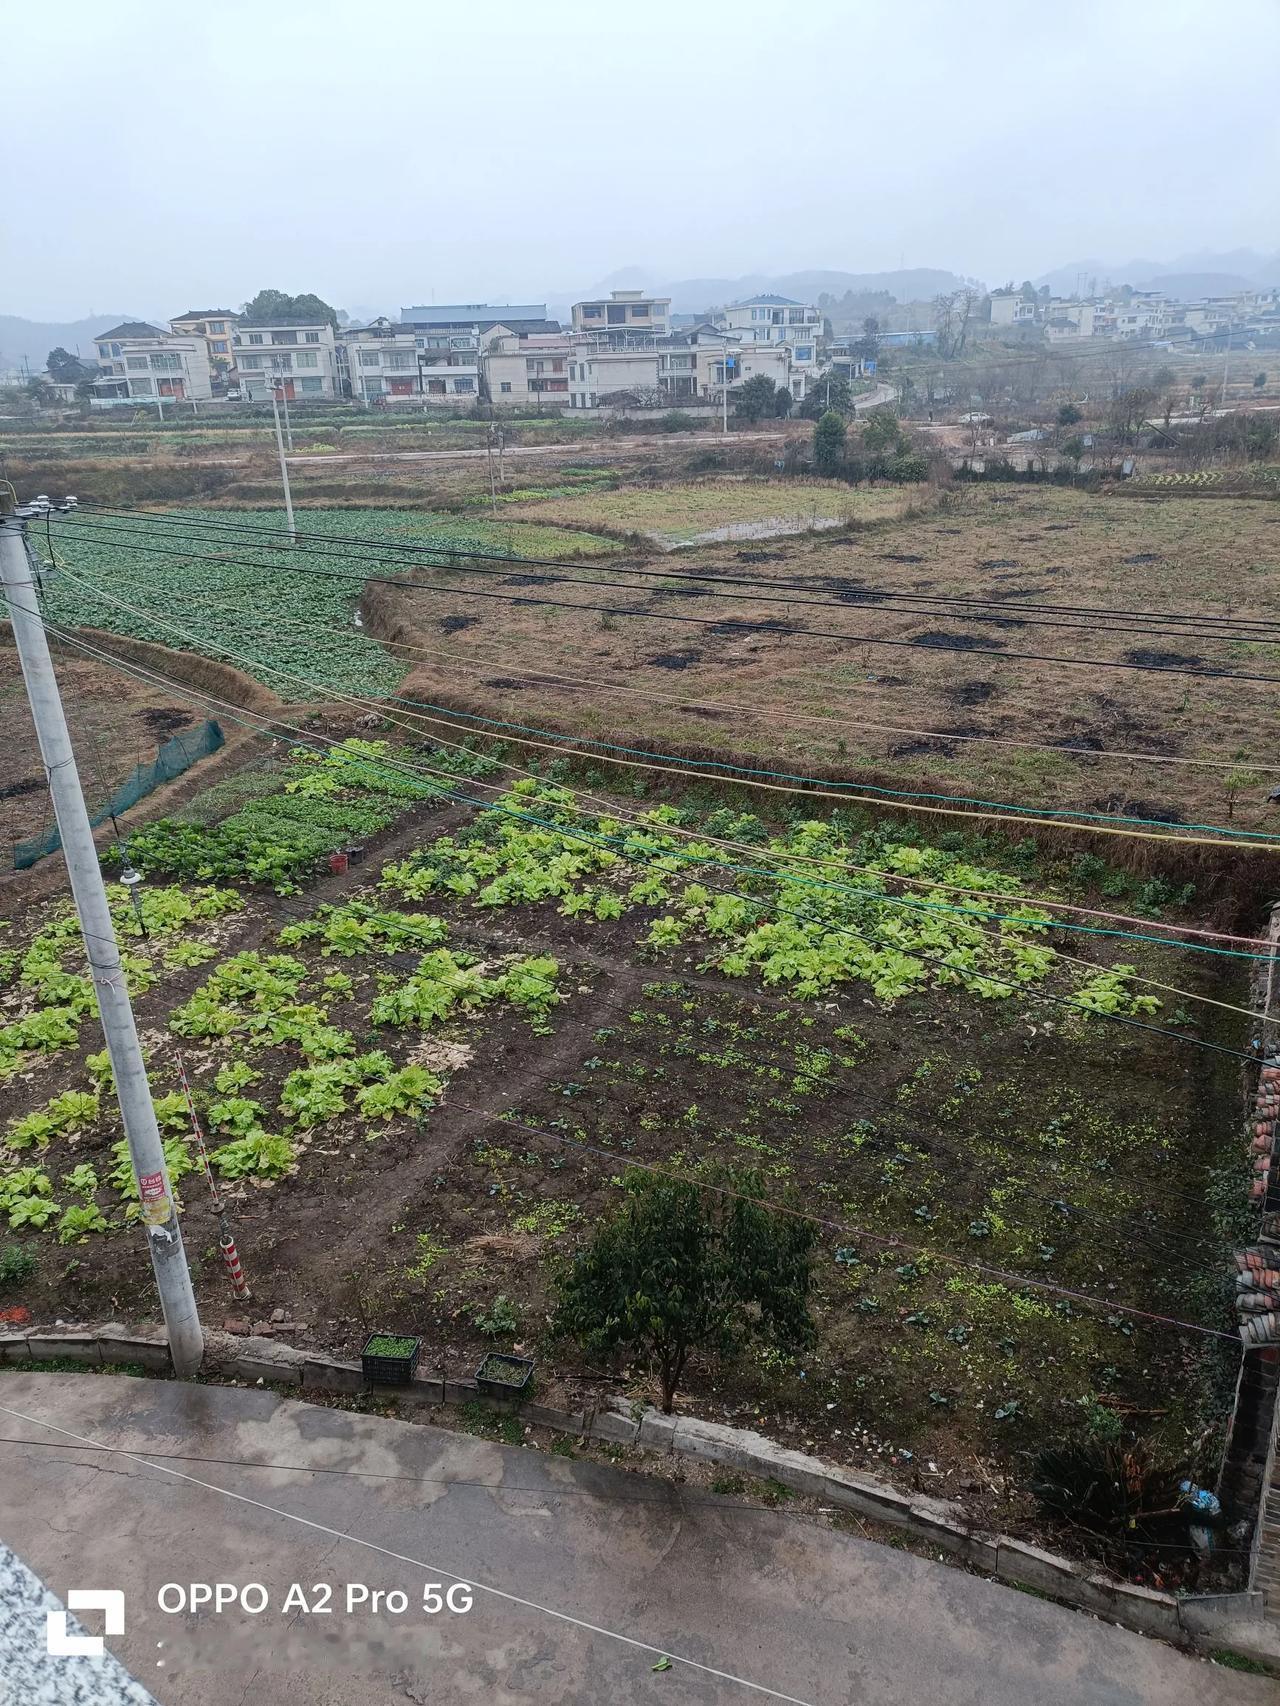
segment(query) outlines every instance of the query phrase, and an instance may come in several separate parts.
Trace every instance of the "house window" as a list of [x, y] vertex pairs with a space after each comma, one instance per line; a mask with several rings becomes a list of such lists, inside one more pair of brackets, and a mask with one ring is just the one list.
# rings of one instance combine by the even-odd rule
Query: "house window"
[[146, 372], [148, 368], [148, 359], [144, 356], [131, 356], [127, 358], [126, 365], [131, 370]]
[[318, 344], [321, 340], [320, 332], [305, 332], [305, 342], [312, 344]]
[[150, 356], [150, 365], [153, 370], [168, 372], [176, 372], [181, 370], [181, 358], [178, 354], [161, 353]]
[[293, 359], [291, 354], [272, 354], [271, 359], [271, 370], [276, 373], [291, 373], [293, 366]]
[[316, 368], [318, 364], [318, 354], [314, 352], [299, 352], [295, 364], [300, 368]]
[[149, 396], [153, 394], [153, 386], [150, 378], [136, 379], [130, 381], [130, 391], [132, 395]]
[[583, 305], [582, 314], [584, 319], [600, 319], [602, 311], [599, 305]]
[[212, 345], [212, 351], [216, 354], [228, 354], [228, 344], [225, 338], [218, 340], [213, 340]]
[[609, 324], [625, 324], [626, 314], [625, 305], [608, 305], [606, 311], [606, 319]]
[[802, 362], [807, 362], [813, 360], [813, 349], [811, 345], [796, 345], [794, 349], [795, 359]]
[[367, 367], [377, 367], [381, 365], [381, 352], [376, 349], [361, 348], [359, 354], [360, 365]]
[[427, 382], [427, 391], [431, 394], [444, 394], [446, 387], [444, 379], [429, 379]]
[[648, 318], [650, 314], [650, 310], [647, 304], [632, 306], [632, 318]]
[[475, 387], [475, 383], [473, 379], [469, 377], [457, 377], [454, 382], [454, 388], [456, 393], [474, 393]]
[[302, 393], [307, 394], [323, 393], [324, 380], [319, 377], [303, 377], [300, 382]]
[[261, 333], [251, 333], [248, 336], [248, 341], [250, 345], [262, 345], [264, 342], [264, 335]]
[[503, 394], [510, 394], [512, 390], [512, 386], [511, 382], [500, 382], [500, 392]]
[[[397, 370], [412, 370], [416, 365], [415, 357], [411, 352], [405, 351], [388, 350], [385, 354], [384, 365], [390, 369]], [[313, 362], [319, 358], [312, 356]]]
[[272, 331], [271, 336], [271, 342], [275, 345], [296, 345], [298, 341], [298, 335], [296, 331]]
[[221, 321], [209, 321], [207, 330], [211, 334], [224, 334], [226, 329], [225, 322]]
[[264, 357], [259, 354], [247, 354], [239, 357], [239, 366], [246, 370], [257, 371], [263, 369]]
[[563, 373], [565, 369], [565, 363], [563, 359], [553, 359], [551, 369], [553, 373]]

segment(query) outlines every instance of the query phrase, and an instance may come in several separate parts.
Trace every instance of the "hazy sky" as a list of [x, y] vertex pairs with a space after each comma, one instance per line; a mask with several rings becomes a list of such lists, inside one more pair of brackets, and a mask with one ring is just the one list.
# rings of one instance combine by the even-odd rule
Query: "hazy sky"
[[261, 286], [315, 291], [337, 305], [564, 297], [629, 264], [666, 278], [824, 267], [859, 271], [934, 264], [1000, 283], [1083, 257], [1165, 259], [1196, 249], [1280, 248], [1279, 0], [1081, 0], [1053, 7], [999, 0], [611, 0], [495, 0], [475, 6], [416, 0], [220, 0], [214, 7], [160, 5], [151, 0], [31, 0], [7, 8], [0, 178], [8, 207], [0, 311], [50, 319], [114, 308], [166, 316], [190, 307], [236, 306]]

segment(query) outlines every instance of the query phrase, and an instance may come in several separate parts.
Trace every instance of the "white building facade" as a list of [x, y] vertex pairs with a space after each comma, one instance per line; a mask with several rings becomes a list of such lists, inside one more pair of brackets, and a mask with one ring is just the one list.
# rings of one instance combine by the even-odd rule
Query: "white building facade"
[[315, 401], [330, 400], [339, 395], [336, 338], [329, 322], [258, 326], [239, 323], [233, 335], [232, 350], [242, 392], [252, 400], [268, 398], [276, 387], [287, 400]]
[[771, 293], [765, 293], [732, 305], [716, 316], [717, 323], [740, 339], [744, 350], [753, 345], [785, 345], [788, 349], [788, 387], [797, 401], [803, 399], [821, 367], [822, 316], [815, 305], [802, 303]]
[[165, 400], [198, 402], [212, 399], [211, 371], [204, 338], [195, 336], [179, 336], [144, 322], [125, 322], [95, 337], [99, 375], [94, 384], [95, 400], [104, 403]]

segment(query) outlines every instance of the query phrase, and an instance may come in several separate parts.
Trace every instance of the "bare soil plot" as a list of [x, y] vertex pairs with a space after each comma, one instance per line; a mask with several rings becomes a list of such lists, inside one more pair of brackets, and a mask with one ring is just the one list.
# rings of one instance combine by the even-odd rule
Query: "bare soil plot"
[[[152, 760], [158, 748], [175, 735], [203, 720], [205, 714], [182, 695], [143, 684], [126, 673], [55, 646], [55, 664], [74, 741], [78, 747], [84, 788], [91, 810], [102, 804], [138, 764]], [[0, 741], [0, 870], [11, 864], [12, 846], [52, 824], [52, 808], [15, 650], [6, 632], [0, 645], [0, 719], [5, 733]]]
[[[609, 590], [549, 583], [528, 589], [529, 603], [509, 606], [469, 597], [465, 578], [435, 574], [430, 598], [366, 596], [370, 626], [411, 669], [401, 690], [408, 697], [631, 746], [650, 744], [792, 772], [818, 764], [875, 785], [1182, 822], [1225, 821], [1274, 833], [1280, 821], [1265, 796], [1280, 780], [1272, 739], [1274, 684], [1120, 667], [1143, 662], [1180, 669], [1276, 675], [1274, 648], [1233, 638], [1233, 618], [1280, 616], [1280, 508], [1267, 501], [1089, 495], [1055, 488], [959, 491], [936, 508], [846, 533], [682, 553], [676, 563], [625, 555], [603, 572]], [[1155, 617], [1102, 615], [1118, 609], [1217, 616], [1226, 626], [1167, 633]], [[1099, 610], [1080, 632], [1045, 624], [1070, 618], [1019, 611], [1027, 601]], [[754, 584], [726, 589], [676, 578], [684, 573], [746, 576]], [[950, 602], [963, 595], [990, 601], [974, 620], [959, 620]], [[629, 565], [666, 574], [625, 588]], [[881, 592], [919, 596], [912, 610], [880, 600]], [[839, 638], [782, 632], [789, 626], [835, 631]], [[664, 491], [643, 494], [658, 514]]]

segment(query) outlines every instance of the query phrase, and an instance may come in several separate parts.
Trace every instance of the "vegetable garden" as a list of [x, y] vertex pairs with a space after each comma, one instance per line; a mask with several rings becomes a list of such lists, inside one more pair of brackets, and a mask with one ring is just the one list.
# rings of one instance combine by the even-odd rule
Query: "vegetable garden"
[[[181, 1074], [184, 1069], [256, 1295], [308, 1322], [310, 1338], [355, 1353], [372, 1327], [422, 1335], [424, 1366], [472, 1367], [487, 1350], [537, 1355], [542, 1377], [573, 1386], [585, 1377], [581, 1353], [549, 1329], [556, 1267], [619, 1202], [621, 1175], [636, 1165], [694, 1180], [749, 1166], [766, 1194], [792, 1193], [819, 1225], [814, 1348], [789, 1357], [766, 1345], [730, 1363], [694, 1358], [689, 1401], [851, 1462], [875, 1462], [1007, 1522], [1029, 1522], [1032, 1443], [1122, 1433], [1152, 1455], [1203, 1474], [1224, 1419], [1223, 1369], [1202, 1340], [1152, 1324], [1149, 1311], [1220, 1327], [1230, 1204], [1246, 1201], [1228, 1083], [1186, 1039], [1211, 1035], [1152, 975], [1196, 996], [1230, 988], [1208, 957], [1067, 934], [1028, 894], [1052, 890], [1049, 873], [950, 834], [935, 844], [843, 815], [768, 825], [738, 810], [581, 797], [562, 784], [527, 776], [474, 812], [472, 786], [495, 766], [480, 754], [430, 754], [434, 778], [391, 760], [383, 743], [349, 740], [322, 758], [306, 751], [214, 790], [187, 815], [137, 834], [130, 853], [148, 876], [135, 914], [122, 887], [111, 893], [199, 1291], [211, 1320], [231, 1312]], [[12, 1114], [0, 1134], [0, 1209], [8, 1228], [0, 1304], [84, 1316], [153, 1313], [135, 1195], [74, 918], [61, 901], [9, 931], [1, 962], [0, 1074]], [[306, 895], [325, 850], [376, 836], [371, 864]], [[620, 1367], [588, 1374], [643, 1396], [645, 1379]], [[970, 898], [947, 906], [906, 879], [955, 885]]]

